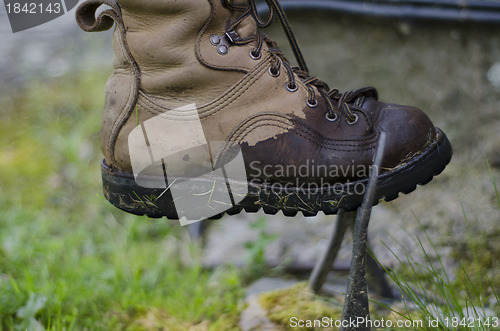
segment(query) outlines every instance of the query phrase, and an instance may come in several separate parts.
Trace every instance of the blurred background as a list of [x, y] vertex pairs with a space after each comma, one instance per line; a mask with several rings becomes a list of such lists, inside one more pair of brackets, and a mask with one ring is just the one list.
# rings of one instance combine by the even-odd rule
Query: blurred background
[[[281, 215], [243, 214], [212, 222], [202, 242], [176, 222], [128, 215], [112, 207], [103, 197], [100, 179], [100, 120], [104, 97], [104, 86], [112, 68], [111, 32], [83, 33], [74, 22], [74, 11], [36, 28], [13, 34], [4, 7], [0, 7], [0, 330], [99, 329], [231, 330], [242, 328], [240, 318], [245, 310], [244, 298], [251, 284], [264, 277], [296, 281], [304, 278], [326, 246], [326, 241], [335, 224], [335, 216], [285, 218]], [[413, 105], [425, 110], [435, 124], [447, 134], [454, 148], [454, 157], [446, 170], [427, 185], [390, 203], [382, 203], [374, 208], [370, 228], [370, 243], [376, 257], [386, 268], [398, 271], [408, 255], [425, 265], [430, 261], [441, 265], [449, 275], [451, 287], [466, 293], [460, 282], [467, 276], [476, 287], [486, 307], [500, 315], [495, 290], [500, 289], [500, 202], [497, 189], [500, 176], [500, 23], [496, 23], [493, 9], [488, 19], [480, 22], [457, 12], [459, 16], [429, 20], [410, 15], [407, 9], [393, 15], [373, 8], [341, 11], [305, 9], [296, 5], [307, 1], [282, 1], [289, 8], [289, 18], [311, 72], [341, 91], [372, 85], [378, 89], [381, 101]], [[345, 272], [349, 266], [351, 243], [347, 239], [335, 264], [336, 272], [330, 283], [341, 291], [346, 281]], [[277, 21], [267, 32], [293, 58]], [[433, 278], [425, 274], [419, 275], [421, 281]], [[331, 5], [335, 1], [314, 1]], [[429, 13], [439, 13], [429, 5]]]

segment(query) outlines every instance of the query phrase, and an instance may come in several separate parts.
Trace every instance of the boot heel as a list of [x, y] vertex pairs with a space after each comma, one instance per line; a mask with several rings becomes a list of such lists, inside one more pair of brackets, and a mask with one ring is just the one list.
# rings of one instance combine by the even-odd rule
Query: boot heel
[[119, 172], [108, 167], [103, 159], [101, 166], [104, 195], [109, 202], [121, 210], [137, 215], [146, 215], [152, 218], [160, 218], [165, 216], [170, 219], [178, 219], [178, 217], [172, 196], [169, 190], [161, 189], [154, 189], [142, 187], [137, 184], [132, 173]]

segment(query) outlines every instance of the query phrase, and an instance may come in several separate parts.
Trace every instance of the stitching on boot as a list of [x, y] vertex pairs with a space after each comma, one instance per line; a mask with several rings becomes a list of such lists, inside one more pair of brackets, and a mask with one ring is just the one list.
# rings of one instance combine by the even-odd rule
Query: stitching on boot
[[[112, 21], [115, 22], [119, 32], [119, 44], [123, 54], [131, 66], [135, 79], [135, 84], [131, 84], [131, 88], [129, 92], [129, 99], [126, 104], [126, 106], [118, 116], [112, 126], [107, 144], [107, 151], [110, 156], [112, 164], [116, 164], [116, 160], [114, 151], [119, 132], [133, 111], [134, 106], [137, 102], [140, 83], [140, 71], [138, 65], [133, 57], [128, 46], [126, 35], [126, 29], [123, 21], [120, 7], [116, 1], [112, 0], [88, 0], [80, 5], [76, 12], [76, 19], [80, 27], [86, 31], [100, 31], [107, 30], [113, 26]], [[109, 5], [113, 10], [106, 10], [101, 13], [95, 18], [96, 11], [102, 5]]]
[[[359, 148], [361, 145], [354, 145], [355, 148], [348, 149], [330, 146], [326, 146], [321, 142], [316, 141], [309, 136], [303, 131], [289, 130], [283, 134], [294, 134], [304, 138], [313, 143], [321, 147], [326, 149], [344, 152], [353, 152], [373, 150], [377, 147], [375, 143], [370, 144], [363, 148]], [[287, 128], [276, 124], [281, 122], [274, 123], [269, 120], [263, 124], [259, 123], [259, 124], [248, 127], [246, 131], [242, 132], [240, 137], [235, 141], [229, 141], [227, 149], [228, 149], [234, 146], [234, 145], [242, 143], [244, 138], [254, 130], [259, 127], [272, 126], [282, 128]], [[270, 137], [271, 139], [276, 137]], [[347, 146], [341, 146], [344, 147], [349, 147]], [[377, 136], [379, 134], [377, 131]]]
[[[114, 151], [120, 130], [128, 119], [133, 111], [135, 104], [137, 103], [139, 86], [140, 82], [140, 72], [135, 72], [135, 83], [130, 84], [129, 93], [125, 107], [115, 121], [110, 132], [110, 135], [108, 143], [108, 149], [113, 163], [116, 164], [116, 160]], [[122, 43], [119, 43], [121, 48], [122, 52], [127, 57], [126, 51]], [[123, 32], [123, 36], [121, 33], [120, 36], [121, 41], [125, 37]], [[135, 70], [132, 65], [133, 70]]]
[[[226, 140], [241, 143], [246, 136], [256, 129], [262, 126], [268, 126], [271, 121], [285, 125], [288, 132], [297, 134], [303, 137], [321, 147], [333, 150], [343, 151], [362, 150], [368, 150], [373, 149], [378, 138], [378, 132], [371, 137], [358, 140], [336, 140], [323, 137], [320, 133], [316, 132], [292, 119], [291, 117], [285, 115], [273, 113], [262, 113], [254, 116], [234, 130], [227, 136]], [[357, 144], [343, 143], [345, 142], [360, 142]], [[353, 148], [347, 150], [348, 146]], [[358, 149], [361, 147], [366, 147], [363, 149]], [[295, 129], [292, 131], [289, 129], [291, 128]]]
[[[198, 107], [200, 118], [201, 119], [207, 118], [226, 108], [235, 101], [245, 94], [245, 92], [259, 80], [267, 71], [267, 62], [263, 62], [256, 68], [255, 72], [247, 74], [243, 79], [239, 81], [219, 98], [209, 103]], [[143, 91], [139, 91], [141, 96], [138, 101], [139, 103], [150, 107], [144, 109], [153, 115], [157, 115], [172, 110], [151, 100]], [[167, 116], [178, 117], [183, 117], [183, 115], [174, 113], [171, 113]], [[168, 102], [167, 98], [157, 97], [158, 99], [162, 99]], [[238, 93], [233, 93], [235, 91]], [[206, 108], [206, 110], [202, 109]]]
[[[300, 130], [309, 135], [322, 137], [316, 141], [328, 141], [328, 144], [334, 145], [355, 146], [363, 145], [368, 144], [375, 144], [378, 139], [378, 134], [372, 133], [368, 137], [360, 139], [333, 139], [325, 137], [320, 133], [316, 131], [310, 127], [303, 124], [297, 121], [295, 121]], [[356, 142], [360, 142], [360, 144], [346, 144], [343, 142], [352, 142], [352, 143]], [[343, 143], [336, 143], [341, 142]]]
[[134, 59], [130, 51], [126, 38], [126, 31], [122, 21], [122, 26], [119, 27], [120, 33], [120, 41], [121, 39], [120, 47], [122, 51], [130, 63], [135, 75], [135, 84], [131, 84], [128, 105], [121, 113], [114, 124], [111, 133], [110, 139], [109, 146], [111, 152], [112, 161], [116, 163], [115, 155], [114, 151], [118, 137], [119, 132], [132, 113], [135, 105], [137, 102], [140, 83], [140, 71], [137, 64]]
[[[265, 120], [267, 116], [282, 118], [283, 120], [290, 121], [292, 127], [296, 130], [302, 131], [309, 136], [314, 137], [314, 136], [322, 138], [314, 140], [318, 142], [326, 141], [326, 145], [336, 145], [354, 147], [367, 145], [371, 145], [376, 143], [378, 135], [374, 134], [362, 139], [332, 139], [324, 137], [321, 133], [318, 132], [298, 121], [291, 116], [278, 113], [268, 112], [256, 114], [240, 124], [232, 133], [227, 136], [227, 140], [232, 140], [235, 135], [237, 135], [239, 130], [243, 130], [247, 126], [262, 120]], [[260, 119], [259, 117], [264, 117], [264, 119]], [[348, 144], [350, 143], [358, 143], [356, 144]]]

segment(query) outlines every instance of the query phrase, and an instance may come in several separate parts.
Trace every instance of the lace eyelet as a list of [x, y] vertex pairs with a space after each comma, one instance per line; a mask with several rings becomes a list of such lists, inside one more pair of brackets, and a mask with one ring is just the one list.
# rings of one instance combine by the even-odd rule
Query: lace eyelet
[[316, 99], [315, 98], [313, 103], [311, 103], [308, 98], [306, 102], [306, 103], [310, 108], [314, 108], [318, 106], [318, 100]]
[[272, 67], [269, 67], [268, 73], [269, 71], [270, 76], [274, 77], [278, 77], [280, 75], [280, 71], [279, 68], [275, 71], [277, 72], [273, 72]]
[[331, 122], [337, 121], [338, 119], [338, 114], [336, 113], [334, 113], [334, 117], [332, 117], [334, 118], [330, 117], [330, 113], [328, 111], [325, 115], [326, 119]]
[[262, 56], [262, 54], [260, 51], [256, 56], [254, 53], [254, 49], [252, 49], [249, 53], [251, 59], [256, 60], [260, 60]]
[[353, 125], [357, 123], [359, 119], [359, 116], [357, 114], [353, 114], [351, 115], [355, 118], [353, 120], [349, 120], [349, 118], [347, 118], [345, 119], [348, 125]]
[[291, 92], [294, 92], [298, 90], [298, 86], [296, 83], [292, 86], [289, 84], [286, 85], [287, 90]]

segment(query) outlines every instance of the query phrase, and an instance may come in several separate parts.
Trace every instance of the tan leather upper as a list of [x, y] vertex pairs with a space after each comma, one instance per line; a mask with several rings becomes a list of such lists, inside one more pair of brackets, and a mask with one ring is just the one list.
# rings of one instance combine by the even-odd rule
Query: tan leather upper
[[[107, 83], [102, 135], [104, 156], [114, 165], [124, 170], [130, 171], [130, 159], [126, 142], [129, 133], [136, 125], [137, 119], [141, 123], [159, 114], [193, 103], [197, 105], [208, 140], [222, 141], [253, 115], [260, 114], [261, 123], [253, 128], [252, 133], [246, 133], [245, 141], [252, 145], [286, 131], [290, 125], [276, 122], [273, 118], [266, 119], [266, 113], [278, 112], [303, 118], [306, 105], [307, 93], [305, 86], [299, 82], [299, 91], [291, 92], [286, 89], [288, 82], [286, 74], [282, 71], [278, 77], [272, 77], [268, 71], [272, 60], [265, 44], [261, 59], [255, 60], [250, 57], [250, 51], [254, 48], [253, 44], [231, 47], [227, 55], [221, 55], [210, 41], [210, 35], [223, 35], [227, 25], [235, 16], [217, 0], [192, 0], [188, 1], [162, 0], [136, 1], [125, 0], [119, 1], [127, 45], [140, 70], [140, 83], [136, 79], [126, 51], [123, 45], [123, 36], [119, 28], [114, 29], [113, 46], [115, 51], [114, 72]], [[249, 17], [236, 29], [242, 38], [256, 32], [256, 27], [253, 18]], [[124, 109], [128, 109], [129, 117], [124, 123], [116, 124], [123, 115]], [[137, 109], [131, 109], [136, 100]]]

